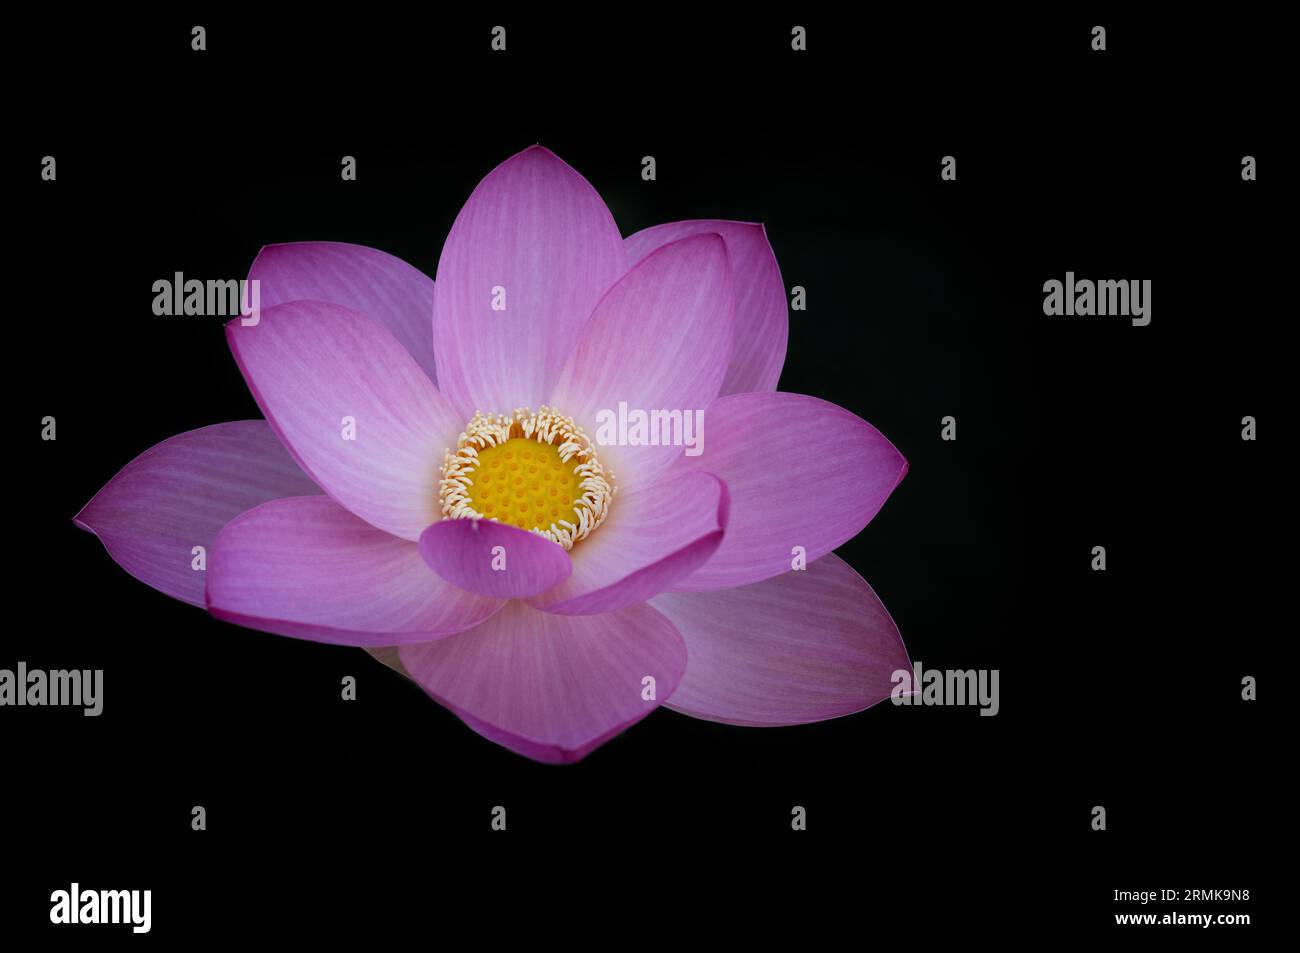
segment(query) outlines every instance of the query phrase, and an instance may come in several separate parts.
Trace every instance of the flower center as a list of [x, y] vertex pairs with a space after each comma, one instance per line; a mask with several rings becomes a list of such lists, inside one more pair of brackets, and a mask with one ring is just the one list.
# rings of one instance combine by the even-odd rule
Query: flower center
[[439, 486], [440, 509], [445, 518], [487, 518], [534, 532], [569, 550], [604, 521], [614, 493], [613, 475], [604, 469], [591, 442], [573, 420], [543, 405], [536, 415], [524, 407], [509, 415], [476, 413], [458, 439], [457, 448], [445, 451]]

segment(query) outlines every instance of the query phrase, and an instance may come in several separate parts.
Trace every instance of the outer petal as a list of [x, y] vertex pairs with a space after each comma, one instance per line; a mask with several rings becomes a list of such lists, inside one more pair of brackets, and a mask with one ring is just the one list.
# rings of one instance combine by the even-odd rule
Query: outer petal
[[743, 588], [709, 593], [664, 594], [650, 603], [674, 622], [688, 644], [689, 668], [667, 707], [697, 718], [744, 726], [790, 725], [835, 718], [867, 708], [890, 696], [892, 672], [912, 665], [895, 624], [869, 585], [848, 565], [832, 554], [809, 565], [806, 571], [792, 571]]
[[[620, 731], [643, 718], [674, 691], [686, 666], [685, 645], [666, 618], [644, 604], [601, 616], [559, 616], [539, 612], [514, 601], [480, 627], [461, 635], [424, 645], [402, 646], [399, 658], [412, 678], [441, 704], [450, 709], [479, 734], [534, 760], [556, 763], [575, 762]], [[643, 698], [646, 676], [653, 677], [657, 701]]]
[[906, 473], [907, 463], [897, 449], [872, 426], [843, 408], [809, 396], [776, 392], [732, 395], [718, 399], [705, 414], [707, 438], [701, 456], [679, 458], [674, 470], [704, 469], [724, 478], [731, 495], [731, 513], [725, 540], [707, 564], [674, 589], [681, 592], [741, 587], [788, 571], [793, 547], [802, 546], [810, 563], [856, 535], [871, 520]]
[[421, 271], [389, 253], [359, 245], [331, 242], [300, 242], [264, 246], [250, 268], [249, 280], [258, 279], [262, 308], [267, 308], [293, 300], [315, 300], [329, 302], [364, 314], [387, 329], [402, 344], [431, 381], [436, 381], [431, 329], [435, 282]]
[[[441, 253], [435, 291], [434, 342], [440, 387], [467, 420], [474, 410], [502, 412], [542, 403], [600, 295], [627, 269], [627, 256], [614, 221], [600, 197], [585, 179], [547, 149], [535, 145], [503, 162], [478, 185], [454, 223]], [[504, 290], [505, 310], [492, 309], [497, 288]]]
[[521, 598], [545, 591], [564, 581], [572, 571], [569, 555], [559, 545], [534, 533], [487, 519], [444, 519], [428, 527], [419, 539], [419, 550], [428, 566], [445, 580], [471, 592], [500, 599]]
[[609, 612], [645, 601], [685, 578], [707, 561], [722, 541], [728, 518], [728, 496], [725, 484], [713, 475], [697, 471], [688, 471], [639, 491], [619, 496], [605, 523], [572, 550], [573, 574], [566, 582], [530, 601], [535, 607], [560, 614], [589, 614]]
[[[692, 424], [717, 394], [730, 359], [734, 326], [734, 296], [725, 243], [717, 234], [701, 234], [658, 248], [622, 278], [597, 305], [562, 373], [551, 403], [584, 425], [599, 444], [617, 440], [617, 428], [604, 423], [617, 418], [622, 402], [628, 413], [667, 410], [690, 416]], [[620, 486], [628, 490], [646, 486], [682, 452], [683, 432], [675, 444], [656, 433], [658, 446], [604, 446], [601, 452], [619, 478]]]
[[[437, 486], [444, 449], [453, 446], [463, 422], [389, 331], [357, 312], [323, 302], [298, 301], [267, 308], [256, 326], [242, 326], [238, 318], [226, 325], [228, 342], [255, 399], [291, 454], [328, 494], [353, 513], [377, 527], [412, 541], [438, 517]], [[355, 422], [355, 439], [344, 439], [345, 417]]]
[[272, 501], [252, 509], [230, 522], [217, 536], [209, 566], [207, 596], [210, 612], [223, 620], [295, 638], [358, 646], [381, 646], [426, 641], [476, 626], [494, 613], [502, 603], [465, 592], [437, 578], [424, 564], [416, 545], [378, 530], [326, 497], [299, 497]]
[[205, 571], [193, 569], [196, 545], [209, 552], [219, 530], [239, 513], [272, 499], [321, 492], [293, 461], [264, 420], [220, 423], [171, 437], [135, 458], [113, 477], [74, 518], [75, 524], [97, 536], [115, 561], [131, 575], [162, 593], [200, 607], [204, 606]]
[[681, 238], [703, 233], [720, 233], [726, 242], [735, 286], [736, 332], [732, 357], [719, 394], [775, 390], [785, 359], [788, 335], [788, 316], [785, 290], [779, 268], [764, 227], [760, 224], [718, 220], [690, 220], [663, 224], [639, 231], [624, 240], [632, 266], [659, 247]]

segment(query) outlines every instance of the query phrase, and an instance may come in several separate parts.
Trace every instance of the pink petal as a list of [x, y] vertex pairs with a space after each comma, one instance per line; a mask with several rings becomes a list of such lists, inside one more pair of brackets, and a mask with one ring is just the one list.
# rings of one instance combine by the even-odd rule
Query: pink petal
[[736, 330], [732, 357], [720, 390], [720, 395], [775, 390], [785, 359], [788, 334], [788, 317], [784, 283], [764, 227], [760, 224], [718, 220], [691, 220], [663, 224], [639, 231], [624, 240], [632, 266], [659, 247], [682, 238], [703, 233], [721, 233], [727, 245], [735, 289]]
[[420, 557], [417, 545], [380, 531], [326, 497], [300, 497], [271, 501], [238, 516], [218, 534], [209, 566], [207, 594], [209, 610], [219, 619], [290, 637], [357, 646], [381, 646], [426, 641], [474, 627], [492, 615], [502, 603], [464, 592], [433, 575]]
[[436, 383], [432, 336], [434, 281], [425, 274], [400, 259], [379, 250], [353, 244], [330, 242], [302, 242], [263, 246], [249, 271], [249, 280], [259, 280], [262, 308], [297, 300], [327, 301], [364, 314], [393, 334], [430, 379]]
[[428, 527], [419, 539], [419, 550], [429, 567], [445, 580], [471, 592], [499, 599], [521, 598], [543, 592], [557, 585], [569, 576], [572, 569], [569, 556], [562, 547], [534, 533], [488, 519], [445, 519]]
[[[459, 716], [471, 729], [511, 750], [541, 762], [566, 763], [579, 760], [602, 743], [647, 715], [674, 691], [686, 666], [685, 648], [676, 630], [664, 617], [644, 604], [601, 616], [559, 616], [540, 612], [514, 601], [482, 625], [470, 632], [429, 644], [402, 646], [399, 656], [407, 671], [433, 698]], [[646, 700], [647, 677], [653, 678], [657, 700]]]
[[573, 574], [567, 581], [529, 602], [545, 611], [566, 614], [592, 614], [609, 612], [643, 602], [690, 575], [708, 560], [721, 542], [727, 524], [728, 498], [725, 484], [713, 475], [689, 470], [636, 492], [618, 495], [605, 522], [572, 550]]
[[777, 392], [730, 395], [719, 399], [705, 412], [706, 438], [702, 455], [679, 458], [673, 472], [703, 468], [725, 480], [731, 496], [730, 520], [721, 546], [705, 566], [674, 588], [678, 591], [714, 590], [746, 585], [791, 570], [795, 547], [802, 547], [809, 564], [857, 534], [875, 515], [906, 473], [907, 463], [897, 449], [871, 425], [844, 409], [811, 396]]
[[99, 537], [112, 558], [134, 577], [167, 595], [203, 608], [206, 570], [196, 570], [194, 547], [203, 547], [205, 561], [218, 531], [239, 513], [272, 499], [321, 492], [288, 455], [266, 422], [258, 420], [217, 424], [174, 436], [139, 455], [118, 472], [75, 517], [75, 524]]
[[[703, 411], [718, 392], [730, 358], [734, 323], [734, 297], [725, 243], [716, 233], [686, 238], [655, 250], [619, 281], [597, 305], [561, 375], [550, 403], [582, 424], [598, 444], [605, 442], [601, 423], [618, 415], [621, 401], [629, 412], [679, 411], [684, 415]], [[600, 456], [626, 491], [648, 485], [683, 452], [680, 439], [677, 445], [600, 446]]]
[[[476, 410], [505, 413], [523, 405], [536, 409], [544, 400], [599, 297], [627, 270], [627, 257], [617, 227], [600, 197], [585, 179], [547, 149], [535, 145], [503, 162], [478, 185], [453, 224], [439, 261], [435, 291], [434, 342], [440, 387], [466, 419]], [[505, 310], [493, 310], [494, 288], [505, 290]]]
[[[392, 334], [362, 314], [325, 302], [298, 301], [267, 308], [256, 326], [243, 326], [238, 318], [226, 325], [228, 342], [255, 399], [295, 460], [328, 494], [352, 512], [378, 528], [413, 541], [432, 522], [440, 518], [437, 497], [439, 470], [445, 449], [454, 446], [463, 422]], [[355, 421], [355, 440], [344, 439], [346, 417]]]
[[705, 593], [664, 594], [650, 603], [674, 623], [686, 641], [689, 657], [687, 671], [667, 707], [697, 718], [743, 726], [791, 725], [824, 720], [860, 711], [890, 696], [893, 672], [912, 666], [895, 623], [868, 584], [849, 566], [832, 553], [809, 565], [805, 571], [792, 571], [743, 588]]

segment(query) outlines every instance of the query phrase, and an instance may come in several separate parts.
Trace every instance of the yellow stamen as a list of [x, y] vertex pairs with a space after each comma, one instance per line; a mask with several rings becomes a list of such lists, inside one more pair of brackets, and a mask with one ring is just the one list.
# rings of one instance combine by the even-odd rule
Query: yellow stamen
[[445, 452], [439, 487], [440, 511], [448, 518], [486, 518], [535, 532], [568, 550], [603, 522], [615, 491], [612, 474], [605, 471], [590, 440], [574, 421], [543, 405], [536, 415], [527, 408], [516, 409], [512, 415], [476, 413], [458, 439], [458, 446]]

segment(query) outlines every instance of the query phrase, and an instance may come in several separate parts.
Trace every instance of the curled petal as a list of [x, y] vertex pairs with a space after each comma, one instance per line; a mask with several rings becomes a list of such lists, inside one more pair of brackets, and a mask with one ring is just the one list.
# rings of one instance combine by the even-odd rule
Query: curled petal
[[530, 601], [536, 607], [563, 614], [587, 614], [609, 612], [645, 601], [692, 573], [709, 559], [722, 541], [728, 518], [728, 498], [725, 485], [715, 475], [689, 470], [672, 478], [661, 480], [648, 488], [620, 496], [605, 523], [572, 551], [573, 574], [568, 580]]
[[569, 576], [572, 570], [570, 557], [562, 547], [534, 533], [491, 520], [466, 518], [462, 519], [445, 519], [428, 527], [419, 539], [419, 550], [429, 567], [445, 580], [468, 591], [499, 599], [522, 598], [551, 589]]

